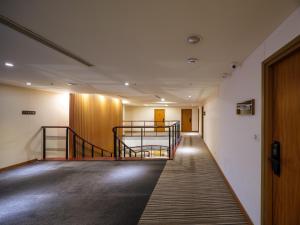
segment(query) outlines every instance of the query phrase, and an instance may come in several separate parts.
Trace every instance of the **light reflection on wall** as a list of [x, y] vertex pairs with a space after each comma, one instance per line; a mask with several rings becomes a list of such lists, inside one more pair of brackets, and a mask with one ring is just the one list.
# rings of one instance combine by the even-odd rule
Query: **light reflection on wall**
[[57, 94], [55, 100], [57, 105], [61, 110], [61, 112], [67, 112], [68, 114], [69, 110], [69, 93], [67, 92], [63, 93], [61, 93]]

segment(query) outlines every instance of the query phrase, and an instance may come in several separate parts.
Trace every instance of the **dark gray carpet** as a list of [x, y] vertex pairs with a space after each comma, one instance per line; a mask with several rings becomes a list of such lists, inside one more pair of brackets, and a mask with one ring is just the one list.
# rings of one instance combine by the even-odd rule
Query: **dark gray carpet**
[[93, 225], [102, 224], [106, 225], [115, 224], [130, 225], [137, 224], [147, 202], [165, 165], [165, 161], [125, 161], [121, 162], [107, 161], [72, 161], [68, 162], [39, 162], [12, 170], [0, 173], [0, 224], [15, 225], [17, 224], [28, 225], [34, 224], [39, 225]]

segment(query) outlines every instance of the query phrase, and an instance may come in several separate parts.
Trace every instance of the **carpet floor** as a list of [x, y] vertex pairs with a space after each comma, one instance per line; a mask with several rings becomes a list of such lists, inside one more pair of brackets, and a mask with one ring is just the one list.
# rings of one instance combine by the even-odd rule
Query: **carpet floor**
[[225, 182], [212, 157], [199, 135], [188, 134], [183, 136], [183, 140], [177, 150], [175, 159], [167, 162], [163, 171], [139, 222], [140, 225], [196, 225], [240, 225], [248, 224], [246, 218]]
[[122, 162], [108, 161], [80, 161], [58, 162], [38, 162], [18, 168], [0, 173], [0, 225], [7, 225], [95, 225], [99, 224], [108, 225], [132, 225], [137, 224], [147, 202], [165, 165], [165, 161], [126, 161]]

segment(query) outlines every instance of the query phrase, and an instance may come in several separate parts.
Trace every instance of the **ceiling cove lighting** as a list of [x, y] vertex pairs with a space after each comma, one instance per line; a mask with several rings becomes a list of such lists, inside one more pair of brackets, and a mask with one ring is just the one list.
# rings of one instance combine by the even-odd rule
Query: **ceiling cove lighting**
[[27, 87], [28, 86], [31, 86], [33, 84], [30, 82], [26, 82]]
[[14, 64], [10, 62], [6, 62], [3, 64], [7, 67], [14, 67]]
[[129, 86], [130, 85], [129, 82], [125, 82], [124, 84], [125, 86]]

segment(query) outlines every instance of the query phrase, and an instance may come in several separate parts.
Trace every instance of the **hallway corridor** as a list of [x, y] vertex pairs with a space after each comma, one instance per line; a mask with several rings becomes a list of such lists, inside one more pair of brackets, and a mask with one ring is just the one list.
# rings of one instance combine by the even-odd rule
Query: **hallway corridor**
[[163, 171], [147, 205], [139, 222], [140, 225], [153, 224], [162, 224], [166, 225], [175, 224], [226, 224], [230, 225], [243, 224], [247, 224], [246, 219], [239, 206], [226, 184], [212, 157], [199, 135], [191, 133], [183, 135], [183, 139], [177, 150], [176, 156], [174, 160], [168, 161]]

